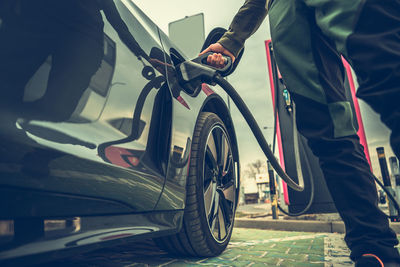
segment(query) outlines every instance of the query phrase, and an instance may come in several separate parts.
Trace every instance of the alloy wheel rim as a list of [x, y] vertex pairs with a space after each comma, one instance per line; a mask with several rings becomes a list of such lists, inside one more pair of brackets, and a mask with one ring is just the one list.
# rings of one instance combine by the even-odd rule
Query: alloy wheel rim
[[234, 169], [234, 163], [229, 140], [225, 131], [220, 125], [216, 125], [211, 130], [208, 136], [204, 155], [203, 176], [203, 187], [205, 212], [210, 232], [215, 240], [220, 243], [225, 241], [232, 229], [236, 204], [236, 181]]

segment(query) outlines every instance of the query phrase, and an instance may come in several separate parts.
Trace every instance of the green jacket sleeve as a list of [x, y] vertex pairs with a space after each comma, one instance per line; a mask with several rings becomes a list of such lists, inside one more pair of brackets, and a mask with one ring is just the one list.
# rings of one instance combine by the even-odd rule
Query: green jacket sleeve
[[265, 18], [267, 14], [267, 7], [269, 0], [246, 0], [243, 6], [239, 10], [235, 16], [228, 30], [221, 38], [218, 42], [219, 43], [236, 56], [238, 55], [240, 51], [243, 47], [245, 42], [259, 27]]

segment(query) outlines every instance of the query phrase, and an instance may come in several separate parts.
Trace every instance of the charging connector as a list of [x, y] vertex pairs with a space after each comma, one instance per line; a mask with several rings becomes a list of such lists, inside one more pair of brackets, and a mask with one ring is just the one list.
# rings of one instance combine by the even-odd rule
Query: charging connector
[[233, 66], [231, 57], [223, 56], [226, 65], [222, 68], [218, 68], [207, 65], [207, 60], [208, 56], [213, 54], [211, 51], [193, 59], [192, 60], [183, 62], [177, 66], [177, 70], [180, 82], [183, 87], [189, 83], [203, 82], [207, 83], [211, 85], [216, 85], [215, 81], [216, 75], [226, 76], [231, 70]]
[[189, 83], [194, 83], [198, 82], [199, 83], [204, 82], [213, 85], [215, 85], [215, 80], [214, 82], [215, 76], [219, 73], [215, 69], [207, 67], [201, 64], [191, 61], [185, 61], [177, 66], [177, 71], [179, 79], [180, 85], [184, 86]]

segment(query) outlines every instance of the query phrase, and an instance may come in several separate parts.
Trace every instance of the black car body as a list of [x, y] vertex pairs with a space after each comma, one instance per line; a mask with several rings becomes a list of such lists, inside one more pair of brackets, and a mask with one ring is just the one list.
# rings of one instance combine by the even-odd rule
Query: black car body
[[[181, 87], [174, 68], [187, 59], [159, 28], [130, 0], [36, 0], [0, 0], [0, 240], [0, 264], [23, 264], [47, 260], [79, 250], [83, 251], [148, 237], [155, 238], [167, 250], [188, 255], [203, 256], [218, 254], [223, 250], [213, 250], [213, 245], [225, 247], [231, 234], [239, 186], [239, 161], [236, 138], [231, 117], [223, 99], [204, 83]], [[186, 209], [196, 201], [188, 203], [189, 188], [188, 180], [191, 176], [197, 178], [196, 197], [211, 198], [199, 207], [207, 211], [197, 219], [208, 221], [209, 229], [204, 229], [203, 234], [213, 237], [207, 253], [193, 247], [197, 241], [188, 236], [182, 238], [182, 230], [188, 231], [189, 219]], [[211, 152], [226, 157], [212, 169], [209, 157]], [[221, 136], [220, 151], [209, 149], [213, 136]], [[172, 245], [180, 238], [191, 241], [190, 249]], [[207, 127], [210, 116], [217, 122]], [[226, 182], [217, 182], [218, 176], [225, 177]], [[214, 221], [221, 213], [224, 220]], [[206, 168], [212, 178], [206, 178]], [[218, 190], [211, 194], [207, 188]]]

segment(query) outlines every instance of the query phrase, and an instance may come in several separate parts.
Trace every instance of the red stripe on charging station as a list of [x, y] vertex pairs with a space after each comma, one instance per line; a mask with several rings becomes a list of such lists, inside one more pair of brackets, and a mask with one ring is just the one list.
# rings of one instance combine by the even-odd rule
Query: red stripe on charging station
[[360, 139], [360, 143], [362, 144], [364, 148], [364, 152], [368, 161], [370, 165], [371, 170], [372, 172], [372, 166], [369, 151], [364, 127], [360, 109], [357, 97], [356, 96], [356, 90], [353, 77], [351, 68], [348, 62], [342, 57], [342, 59], [348, 78], [353, 102], [359, 127], [359, 129], [357, 133]]
[[[269, 78], [271, 91], [271, 95], [273, 107], [275, 113], [275, 90], [273, 77], [272, 70], [272, 62], [270, 53], [269, 49], [269, 45], [271, 42], [271, 40], [266, 40], [265, 43], [267, 57], [267, 61], [269, 74]], [[277, 131], [276, 131], [278, 147], [279, 152], [280, 162], [281, 165], [283, 170], [285, 170], [284, 157], [282, 143], [281, 138], [281, 134], [278, 115], [277, 113], [276, 126]], [[287, 185], [282, 179], [282, 183], [284, 199], [286, 205], [290, 205], [289, 199]]]

